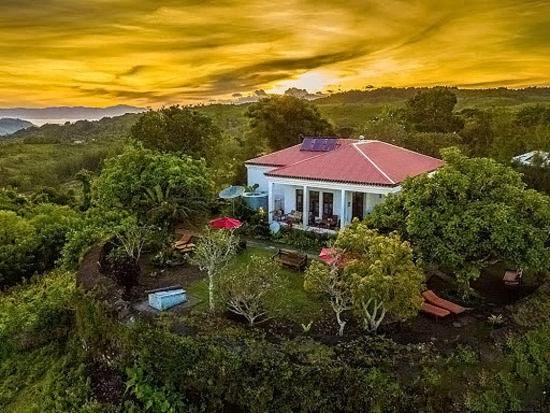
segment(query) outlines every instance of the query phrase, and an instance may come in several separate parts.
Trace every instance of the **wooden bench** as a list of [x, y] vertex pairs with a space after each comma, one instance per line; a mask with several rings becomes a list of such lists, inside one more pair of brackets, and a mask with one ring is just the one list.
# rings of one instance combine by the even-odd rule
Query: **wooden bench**
[[299, 271], [304, 271], [307, 265], [307, 254], [302, 254], [292, 251], [282, 249], [278, 249], [277, 253], [272, 257], [282, 265], [288, 267], [295, 269]]

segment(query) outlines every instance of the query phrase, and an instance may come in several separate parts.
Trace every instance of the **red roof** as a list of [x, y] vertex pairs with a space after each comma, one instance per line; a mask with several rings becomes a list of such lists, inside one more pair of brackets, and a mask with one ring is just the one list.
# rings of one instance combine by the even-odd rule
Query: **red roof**
[[339, 139], [335, 149], [328, 152], [313, 152], [300, 150], [301, 145], [297, 145], [263, 156], [249, 160], [247, 164], [278, 167], [266, 173], [267, 176], [283, 177], [313, 180], [389, 186], [396, 186], [406, 178], [435, 170], [443, 164], [441, 160], [381, 141], [365, 140]]

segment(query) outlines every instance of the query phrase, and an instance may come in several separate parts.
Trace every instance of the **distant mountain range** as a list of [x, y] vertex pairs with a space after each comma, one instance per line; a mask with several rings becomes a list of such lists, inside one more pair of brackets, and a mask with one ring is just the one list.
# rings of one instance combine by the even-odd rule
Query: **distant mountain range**
[[95, 107], [75, 106], [71, 107], [66, 106], [39, 108], [0, 108], [0, 118], [4, 117], [37, 120], [71, 120], [94, 119], [100, 119], [104, 117], [111, 117], [120, 116], [129, 113], [137, 113], [145, 111], [147, 109], [138, 107], [126, 105], [115, 105], [117, 106], [103, 107], [99, 108]]
[[0, 118], [0, 136], [9, 135], [18, 131], [24, 129], [35, 126], [33, 123], [23, 120], [15, 118]]

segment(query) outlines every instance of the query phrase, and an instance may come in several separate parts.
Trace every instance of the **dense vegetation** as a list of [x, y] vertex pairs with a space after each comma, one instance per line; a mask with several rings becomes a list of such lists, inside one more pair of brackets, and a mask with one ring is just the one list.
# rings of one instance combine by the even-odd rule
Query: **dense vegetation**
[[[313, 103], [286, 96], [244, 106], [171, 107], [142, 114], [60, 126], [50, 125], [18, 132], [0, 146], [0, 388], [1, 412], [238, 412], [471, 411], [496, 412], [541, 408], [550, 389], [550, 267], [550, 198], [541, 191], [548, 191], [548, 167], [510, 165], [510, 158], [527, 150], [550, 150], [549, 89], [469, 91], [437, 88], [433, 89], [384, 89], [336, 94]], [[215, 213], [234, 210], [214, 200], [217, 188], [242, 180], [242, 163], [248, 157], [298, 141], [297, 135], [333, 133], [387, 140], [431, 155], [442, 153], [447, 163], [437, 174], [407, 180], [402, 192], [379, 205], [364, 222], [355, 222], [332, 239], [288, 229], [272, 237], [263, 215], [236, 204], [236, 214], [248, 222], [236, 232], [201, 230], [193, 259], [173, 251], [174, 226], [199, 229]], [[189, 272], [186, 288], [201, 301], [187, 313], [170, 312], [158, 317], [134, 313], [129, 304], [144, 296], [143, 278], [154, 285], [177, 265]], [[484, 311], [466, 316], [472, 326], [465, 329], [424, 319], [443, 339], [422, 335], [424, 326], [417, 316], [427, 275], [436, 273], [447, 282], [446, 292], [465, 305]], [[525, 268], [529, 294], [510, 305], [496, 307], [471, 289], [493, 265]], [[239, 237], [267, 240], [315, 253], [330, 241], [337, 256], [333, 266], [312, 263], [304, 275], [278, 267], [270, 257], [273, 251], [250, 247], [243, 253]]]

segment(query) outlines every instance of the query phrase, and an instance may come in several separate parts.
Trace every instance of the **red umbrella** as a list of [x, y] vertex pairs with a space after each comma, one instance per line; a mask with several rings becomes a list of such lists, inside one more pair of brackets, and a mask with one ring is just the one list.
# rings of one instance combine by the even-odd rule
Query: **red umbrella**
[[239, 220], [234, 218], [226, 217], [219, 217], [221, 218], [216, 218], [210, 221], [209, 223], [212, 228], [221, 229], [235, 229], [239, 228], [242, 224], [243, 223]]

